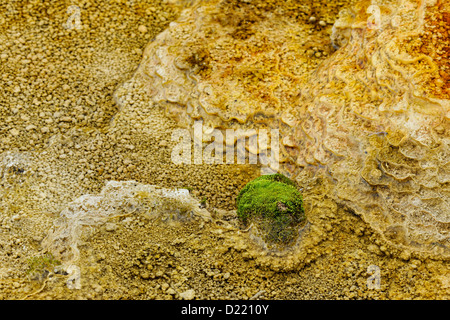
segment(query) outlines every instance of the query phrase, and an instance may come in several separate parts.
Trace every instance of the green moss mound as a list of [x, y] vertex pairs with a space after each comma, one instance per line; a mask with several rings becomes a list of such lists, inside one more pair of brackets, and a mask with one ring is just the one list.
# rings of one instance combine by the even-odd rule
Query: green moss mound
[[302, 194], [298, 191], [295, 183], [288, 178], [280, 174], [275, 174], [261, 176], [250, 182], [242, 189], [237, 198], [237, 214], [239, 219], [245, 224], [252, 222], [256, 222], [266, 242], [287, 244], [295, 240], [298, 231], [298, 227], [305, 219]]

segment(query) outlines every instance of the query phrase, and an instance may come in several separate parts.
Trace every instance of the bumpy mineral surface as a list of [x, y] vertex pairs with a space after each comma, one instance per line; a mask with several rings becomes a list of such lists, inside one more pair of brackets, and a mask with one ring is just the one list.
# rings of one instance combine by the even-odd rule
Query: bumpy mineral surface
[[[450, 7], [448, 2], [432, 0], [416, 1], [405, 0], [361, 1], [341, 11], [329, 37], [315, 37], [312, 18], [308, 23], [297, 23], [296, 10], [280, 12], [262, 1], [229, 0], [201, 2], [183, 11], [181, 16], [147, 46], [140, 66], [134, 77], [142, 82], [152, 100], [165, 106], [167, 114], [176, 118], [180, 124], [191, 126], [197, 119], [203, 122], [203, 141], [209, 141], [211, 130], [279, 128], [281, 146], [279, 155], [274, 155], [281, 165], [280, 170], [294, 179], [305, 188], [311, 188], [318, 180], [332, 198], [357, 213], [391, 244], [429, 255], [450, 258], [450, 211], [449, 206], [450, 180], [450, 92], [448, 78], [449, 23]], [[318, 66], [307, 62], [324, 54], [329, 54]], [[118, 100], [130, 90], [126, 84], [116, 92]], [[332, 50], [317, 51], [318, 47], [338, 49]], [[318, 27], [327, 25], [327, 21], [320, 21]], [[263, 151], [249, 148], [250, 153]]]
[[[450, 299], [448, 254], [431, 249], [445, 246], [445, 225], [435, 223], [449, 212], [433, 208], [445, 202], [445, 142], [448, 135], [448, 119], [434, 114], [448, 100], [448, 7], [442, 2], [403, 2], [383, 1], [356, 5], [354, 0], [272, 0], [232, 1], [136, 0], [24, 1], [0, 0], [0, 294], [0, 299]], [[181, 124], [190, 127], [195, 120], [203, 120], [205, 141], [215, 129], [243, 129], [246, 136], [261, 128], [277, 128], [281, 134], [280, 170], [296, 179], [302, 189], [306, 221], [295, 243], [279, 250], [268, 248], [255, 228], [243, 228], [236, 215], [236, 196], [245, 185], [260, 175], [259, 164], [176, 164], [171, 158], [175, 145], [173, 134]], [[186, 201], [172, 201], [155, 190], [185, 190]], [[411, 224], [419, 207], [436, 216], [416, 227]], [[436, 145], [426, 146], [426, 132], [433, 132]], [[394, 136], [392, 127], [398, 121], [405, 134]], [[436, 99], [436, 109], [416, 97]], [[431, 230], [426, 241], [412, 233]], [[393, 236], [400, 233], [409, 226], [403, 243]], [[165, 65], [154, 53], [157, 48], [164, 51]], [[194, 211], [210, 213], [207, 220], [189, 212]], [[403, 213], [406, 219], [401, 224], [392, 220]], [[248, 146], [250, 152], [261, 153], [258, 147]], [[140, 69], [134, 73], [148, 44]], [[369, 282], [378, 276], [379, 288]], [[383, 218], [373, 215], [377, 207]]]

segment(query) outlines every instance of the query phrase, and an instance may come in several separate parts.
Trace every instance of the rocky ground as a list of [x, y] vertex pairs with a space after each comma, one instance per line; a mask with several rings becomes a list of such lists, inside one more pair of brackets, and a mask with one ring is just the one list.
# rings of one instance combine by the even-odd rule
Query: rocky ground
[[[127, 97], [118, 103], [113, 96], [116, 89], [131, 77], [138, 65], [145, 45], [176, 18], [186, 1], [77, 1], [78, 8], [68, 12], [71, 1], [4, 1], [0, 3], [0, 68], [1, 72], [0, 105], [0, 299], [346, 299], [448, 299], [450, 295], [450, 272], [447, 261], [435, 260], [388, 246], [358, 217], [326, 198], [326, 189], [316, 189], [314, 194], [304, 194], [306, 211], [310, 226], [298, 247], [278, 255], [267, 254], [248, 232], [241, 229], [234, 212], [236, 195], [246, 183], [261, 173], [257, 165], [176, 165], [171, 161], [172, 133], [177, 127], [175, 122], [166, 117], [162, 109], [136, 95]], [[185, 221], [150, 219], [144, 215], [134, 214], [116, 218], [92, 230], [80, 246], [81, 289], [67, 288], [68, 275], [53, 268], [60, 263], [45, 256], [42, 245], [60, 212], [81, 195], [99, 193], [108, 180], [125, 181], [130, 180], [167, 187], [186, 188], [211, 212], [212, 220], [192, 219]], [[344, 2], [326, 2], [322, 7], [311, 1], [299, 16], [320, 36], [328, 36], [335, 15]], [[370, 266], [378, 266], [380, 273], [380, 289], [367, 287], [373, 272]], [[311, 64], [318, 65], [321, 57], [317, 48], [310, 48]], [[287, 13], [295, 5], [296, 1], [285, 1]], [[331, 45], [320, 52], [333, 52]], [[80, 12], [78, 25], [73, 14]]]

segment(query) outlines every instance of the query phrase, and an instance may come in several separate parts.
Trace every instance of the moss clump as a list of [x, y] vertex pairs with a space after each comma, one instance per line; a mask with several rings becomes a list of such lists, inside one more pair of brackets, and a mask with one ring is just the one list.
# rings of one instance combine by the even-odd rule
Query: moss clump
[[274, 174], [272, 175], [264, 175], [250, 182], [242, 189], [237, 198], [237, 214], [239, 219], [245, 224], [252, 222], [256, 222], [265, 240], [274, 244], [288, 244], [293, 241], [298, 233], [298, 226], [305, 218], [303, 204], [303, 199], [294, 182], [280, 174]]

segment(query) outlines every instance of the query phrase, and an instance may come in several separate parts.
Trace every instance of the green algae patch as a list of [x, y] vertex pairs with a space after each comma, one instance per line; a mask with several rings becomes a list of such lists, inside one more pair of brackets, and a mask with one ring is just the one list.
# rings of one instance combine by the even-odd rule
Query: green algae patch
[[280, 174], [275, 174], [261, 176], [250, 182], [242, 189], [237, 198], [237, 216], [245, 225], [255, 223], [262, 237], [267, 243], [276, 244], [289, 244], [293, 242], [298, 234], [299, 227], [305, 219], [302, 195], [297, 188], [295, 183], [288, 178]]

